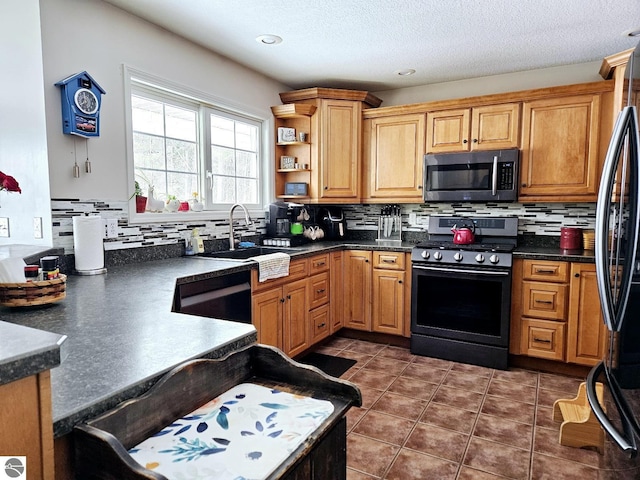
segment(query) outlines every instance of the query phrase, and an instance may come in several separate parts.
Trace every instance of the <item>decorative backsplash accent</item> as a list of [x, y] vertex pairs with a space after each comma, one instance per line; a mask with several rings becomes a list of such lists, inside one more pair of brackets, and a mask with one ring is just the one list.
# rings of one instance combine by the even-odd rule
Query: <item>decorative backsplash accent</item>
[[[204, 240], [227, 239], [229, 232], [229, 220], [195, 221], [180, 221], [180, 213], [175, 213], [176, 222], [167, 223], [129, 225], [128, 220], [128, 201], [110, 201], [67, 199], [52, 199], [51, 204], [52, 209], [53, 247], [63, 248], [66, 255], [74, 252], [73, 235], [73, 216], [85, 214], [96, 214], [106, 218], [116, 218], [118, 222], [118, 238], [104, 239], [104, 247], [106, 251], [175, 244], [182, 243], [186, 237], [190, 237], [193, 229], [197, 228], [200, 235]], [[246, 226], [243, 219], [233, 225], [237, 237], [258, 235], [266, 233], [265, 215], [258, 217], [252, 215], [253, 225]]]
[[[105, 218], [116, 218], [118, 222], [118, 237], [104, 240], [105, 251], [120, 250], [154, 246], [180, 244], [196, 227], [204, 240], [226, 239], [228, 235], [228, 220], [196, 221], [180, 221], [180, 213], [176, 213], [176, 222], [155, 224], [129, 225], [128, 220], [128, 202], [68, 199], [52, 199], [53, 247], [63, 248], [66, 255], [73, 253], [73, 235], [72, 216], [84, 214], [98, 214]], [[519, 218], [519, 235], [559, 236], [561, 227], [567, 226], [593, 229], [595, 225], [595, 203], [546, 203], [532, 204], [510, 203], [460, 203], [454, 204], [439, 203], [435, 204], [401, 204], [404, 232], [426, 232], [428, 215], [495, 216], [515, 216]], [[378, 220], [383, 204], [342, 205], [347, 222], [347, 231], [357, 232], [376, 231], [378, 227]], [[253, 216], [253, 225], [247, 227], [242, 220], [234, 224], [237, 235], [245, 237], [266, 234], [266, 214], [261, 216]]]
[[[514, 216], [519, 218], [519, 224], [518, 231], [519, 235], [531, 235], [560, 236], [560, 227], [579, 227], [585, 229], [595, 229], [595, 203], [544, 203], [532, 204], [510, 203], [434, 203], [432, 204], [409, 204], [401, 205], [402, 210], [403, 230], [420, 232], [427, 230], [427, 216], [435, 215], [485, 216], [489, 217], [506, 216]], [[344, 207], [344, 213], [347, 220], [347, 230], [377, 230], [378, 220], [383, 205], [350, 205]]]

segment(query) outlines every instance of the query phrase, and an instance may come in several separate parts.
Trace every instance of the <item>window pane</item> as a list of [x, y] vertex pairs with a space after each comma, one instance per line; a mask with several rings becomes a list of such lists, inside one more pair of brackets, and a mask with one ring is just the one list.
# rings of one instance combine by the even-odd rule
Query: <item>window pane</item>
[[134, 133], [133, 138], [133, 145], [135, 164], [138, 168], [145, 168], [165, 169], [165, 162], [164, 139], [161, 137], [138, 133]]
[[213, 176], [212, 178], [213, 188], [211, 197], [213, 203], [235, 203], [235, 181], [234, 177]]
[[196, 126], [196, 113], [195, 111], [168, 105], [165, 106], [166, 121], [166, 136], [169, 137], [195, 142], [197, 129]]
[[150, 186], [154, 186], [154, 199], [166, 199], [166, 173], [163, 171], [159, 171], [135, 168], [135, 178], [139, 183], [140, 186], [143, 191], [144, 195], [148, 195], [148, 190]]
[[192, 198], [192, 194], [194, 191], [198, 191], [198, 178], [196, 174], [168, 173], [168, 191], [170, 195], [174, 195], [179, 200], [186, 201]]
[[256, 126], [240, 123], [242, 122], [236, 122], [236, 144], [235, 146], [237, 149], [248, 150], [256, 153], [257, 149], [258, 130]]
[[234, 148], [234, 121], [221, 117], [215, 115], [211, 115], [211, 144]]
[[236, 182], [237, 186], [238, 197], [237, 201], [241, 203], [245, 203], [254, 204], [258, 202], [257, 194], [258, 188], [257, 181], [254, 179], [238, 178]]
[[212, 174], [227, 175], [233, 176], [235, 173], [234, 150], [227, 148], [212, 146], [211, 150], [212, 162]]
[[238, 151], [237, 154], [236, 171], [236, 175], [240, 177], [246, 177], [257, 178], [257, 158], [256, 154], [242, 151]]
[[167, 155], [167, 169], [188, 172], [197, 173], [197, 149], [195, 143], [169, 139], [166, 140]]
[[132, 95], [132, 120], [133, 130], [158, 135], [164, 135], [164, 122], [163, 103]]

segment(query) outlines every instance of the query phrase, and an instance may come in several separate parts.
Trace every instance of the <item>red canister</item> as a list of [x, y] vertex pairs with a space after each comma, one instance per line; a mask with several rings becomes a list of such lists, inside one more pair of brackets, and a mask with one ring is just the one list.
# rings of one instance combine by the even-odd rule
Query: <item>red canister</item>
[[578, 250], [582, 248], [582, 229], [574, 227], [561, 227], [560, 248], [568, 250]]

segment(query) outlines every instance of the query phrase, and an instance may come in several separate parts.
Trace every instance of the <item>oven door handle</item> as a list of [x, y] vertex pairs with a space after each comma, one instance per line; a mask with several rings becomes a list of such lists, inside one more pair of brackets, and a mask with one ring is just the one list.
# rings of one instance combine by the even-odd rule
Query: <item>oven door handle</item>
[[494, 156], [493, 161], [492, 182], [492, 196], [496, 196], [497, 192], [498, 170], [498, 156]]
[[429, 266], [413, 265], [414, 269], [431, 271], [451, 273], [457, 273], [457, 272], [474, 274], [479, 275], [483, 275], [487, 274], [490, 275], [503, 276], [507, 276], [511, 273], [507, 271], [485, 270], [475, 270], [467, 269], [453, 268], [433, 267]]

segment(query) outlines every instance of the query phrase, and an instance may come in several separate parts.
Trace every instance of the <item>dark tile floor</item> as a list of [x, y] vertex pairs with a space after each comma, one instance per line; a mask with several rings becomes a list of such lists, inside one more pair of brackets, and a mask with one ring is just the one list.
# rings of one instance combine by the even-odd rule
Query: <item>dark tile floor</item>
[[518, 369], [504, 371], [413, 355], [407, 349], [336, 336], [319, 348], [319, 352], [354, 359], [358, 362], [341, 377], [359, 385], [363, 398], [362, 408], [352, 408], [347, 415], [348, 425], [347, 450], [348, 480], [394, 479], [401, 480], [472, 480], [507, 479], [601, 480], [612, 476], [604, 475], [599, 466], [600, 456], [596, 451], [562, 446], [558, 443], [559, 425], [552, 422], [552, 406], [555, 399], [575, 397], [581, 379]]

